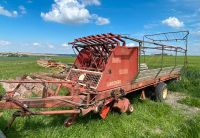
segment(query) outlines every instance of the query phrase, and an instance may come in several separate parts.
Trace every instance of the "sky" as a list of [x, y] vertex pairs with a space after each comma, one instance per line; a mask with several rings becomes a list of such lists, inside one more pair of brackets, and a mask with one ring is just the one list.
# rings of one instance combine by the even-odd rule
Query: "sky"
[[189, 30], [190, 32], [188, 50], [189, 55], [200, 55], [200, 0], [0, 0], [0, 52], [23, 52], [42, 53], [65, 54], [70, 54], [74, 52], [68, 42], [72, 42], [76, 38], [90, 35], [106, 33], [126, 34], [141, 40], [144, 34], [150, 34], [162, 32]]

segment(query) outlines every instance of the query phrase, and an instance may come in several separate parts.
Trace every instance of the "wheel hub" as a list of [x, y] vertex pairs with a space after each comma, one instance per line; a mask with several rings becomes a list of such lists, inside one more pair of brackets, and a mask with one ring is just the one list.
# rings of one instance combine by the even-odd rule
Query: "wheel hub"
[[163, 99], [166, 99], [168, 92], [167, 88], [166, 90], [165, 88], [163, 91]]

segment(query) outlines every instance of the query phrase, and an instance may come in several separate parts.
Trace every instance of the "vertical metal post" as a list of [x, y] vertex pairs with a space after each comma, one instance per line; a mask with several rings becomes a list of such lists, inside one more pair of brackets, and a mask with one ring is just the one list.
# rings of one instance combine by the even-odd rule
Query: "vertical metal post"
[[175, 56], [175, 68], [177, 65], [177, 49], [176, 47]]
[[141, 54], [142, 42], [139, 42], [139, 63], [138, 68], [140, 73], [140, 68], [141, 60], [140, 62], [141, 58]]
[[164, 46], [162, 44], [162, 63], [161, 70], [163, 68], [163, 64], [164, 56]]
[[[143, 61], [144, 59], [144, 64], [146, 62], [145, 59], [146, 54], [145, 56], [145, 50], [142, 52], [144, 53], [143, 57], [144, 55]], [[145, 36], [143, 36], [143, 47], [144, 49], [145, 37]]]
[[187, 58], [188, 45], [188, 37], [187, 35], [185, 42], [186, 40], [186, 45], [185, 56], [184, 67], [187, 68], [188, 59]]

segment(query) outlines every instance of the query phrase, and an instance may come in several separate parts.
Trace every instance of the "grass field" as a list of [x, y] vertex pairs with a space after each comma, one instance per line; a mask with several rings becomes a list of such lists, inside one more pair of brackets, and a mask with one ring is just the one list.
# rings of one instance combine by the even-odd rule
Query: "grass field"
[[[158, 103], [150, 100], [142, 101], [133, 98], [131, 101], [136, 111], [131, 114], [120, 114], [115, 112], [111, 112], [106, 120], [102, 120], [99, 116], [94, 114], [90, 114], [86, 116], [78, 118], [76, 124], [69, 128], [64, 128], [63, 123], [67, 116], [63, 115], [41, 116], [37, 116], [21, 118], [17, 118], [17, 119], [12, 128], [8, 131], [7, 135], [9, 138], [28, 137], [34, 138], [38, 137], [42, 138], [73, 137], [81, 137], [85, 138], [90, 137], [100, 137], [104, 138], [111, 137], [155, 137], [171, 137], [196, 138], [200, 137], [200, 115], [192, 115], [188, 116], [184, 114], [182, 110], [173, 108], [165, 103]], [[187, 98], [179, 102], [192, 106], [199, 107], [200, 99], [200, 57], [191, 56], [187, 58], [189, 61], [187, 70], [182, 76], [182, 80], [174, 84], [169, 85], [170, 90], [181, 92], [187, 95]], [[14, 78], [23, 74], [26, 74], [34, 72], [44, 72], [52, 71], [37, 66], [35, 61], [41, 57], [18, 58], [0, 58], [0, 79], [5, 79]], [[0, 114], [0, 129], [3, 129], [7, 122], [13, 111], [2, 111], [3, 115]], [[72, 58], [60, 57], [55, 57], [56, 60], [64, 62], [71, 62], [75, 59]], [[0, 93], [4, 91], [0, 88]]]

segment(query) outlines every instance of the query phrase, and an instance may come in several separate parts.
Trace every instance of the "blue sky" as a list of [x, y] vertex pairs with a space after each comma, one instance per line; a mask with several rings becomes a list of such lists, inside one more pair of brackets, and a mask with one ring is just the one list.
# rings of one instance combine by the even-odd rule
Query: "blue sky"
[[110, 32], [120, 34], [131, 34], [131, 36], [141, 39], [144, 34], [149, 34], [169, 31], [190, 30], [189, 47], [189, 54], [194, 55], [200, 55], [200, 0], [114, 0], [40, 0], [0, 0], [0, 52], [23, 52], [46, 53], [60, 53], [67, 54], [72, 53], [72, 50], [67, 43], [73, 41], [74, 38], [101, 33], [106, 33]]

